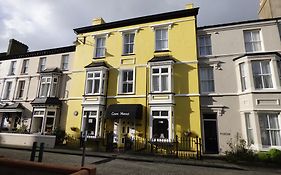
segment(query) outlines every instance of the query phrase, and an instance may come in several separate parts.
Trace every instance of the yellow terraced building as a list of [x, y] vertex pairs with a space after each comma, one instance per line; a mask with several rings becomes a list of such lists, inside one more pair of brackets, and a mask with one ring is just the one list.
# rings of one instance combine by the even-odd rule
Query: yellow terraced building
[[77, 36], [75, 58], [73, 65], [73, 72], [70, 77], [72, 83], [67, 104], [67, 111], [66, 132], [78, 138], [87, 125], [88, 133], [88, 138], [97, 139], [106, 137], [111, 132], [113, 141], [119, 147], [123, 147], [126, 136], [133, 140], [137, 138], [157, 138], [169, 140], [174, 139], [176, 135], [180, 137], [191, 133], [201, 137], [199, 93], [197, 52], [196, 45], [196, 17], [199, 9], [190, 7], [183, 10], [135, 18], [107, 23], [101, 18], [93, 19], [93, 25], [74, 29]]

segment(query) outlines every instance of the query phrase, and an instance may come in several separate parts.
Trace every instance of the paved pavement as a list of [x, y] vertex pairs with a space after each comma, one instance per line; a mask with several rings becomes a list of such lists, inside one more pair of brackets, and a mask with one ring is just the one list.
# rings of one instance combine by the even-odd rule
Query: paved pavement
[[[161, 157], [149, 156], [144, 156], [124, 154], [101, 153], [97, 152], [93, 152], [87, 151], [87, 155], [85, 160], [85, 164], [95, 164], [97, 167], [97, 174], [119, 174], [140, 174], [160, 174], [204, 174], [249, 174], [249, 175], [253, 174], [257, 175], [262, 174], [281, 174], [281, 169], [272, 169], [240, 166], [233, 164], [228, 163], [220, 160], [216, 160], [210, 159], [201, 161], [195, 160], [170, 159]], [[43, 162], [53, 163], [58, 164], [62, 164], [74, 166], [81, 166], [81, 150], [49, 149], [44, 151]], [[20, 147], [16, 148], [12, 147], [0, 147], [0, 155], [11, 158], [26, 160], [30, 160], [30, 148], [24, 148]]]

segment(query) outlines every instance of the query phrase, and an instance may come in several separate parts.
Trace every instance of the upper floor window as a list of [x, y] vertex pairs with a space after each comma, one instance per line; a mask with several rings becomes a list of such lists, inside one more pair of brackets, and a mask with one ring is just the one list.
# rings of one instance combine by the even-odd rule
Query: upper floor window
[[270, 61], [268, 60], [263, 60], [261, 61], [252, 61], [252, 67], [254, 83], [256, 89], [262, 89], [269, 88], [273, 88], [272, 79], [272, 77], [270, 67]]
[[87, 72], [86, 89], [86, 95], [103, 94], [104, 94], [105, 85], [106, 81], [105, 82], [106, 76], [105, 72], [101, 71], [90, 71], [92, 72]]
[[23, 97], [24, 92], [25, 82], [26, 81], [22, 80], [18, 82], [17, 98], [18, 99], [22, 99]]
[[105, 44], [105, 40], [106, 40], [105, 36], [101, 36], [103, 37], [97, 37], [96, 40], [96, 44], [95, 57], [99, 58], [100, 57], [105, 57], [105, 49], [106, 51]]
[[68, 54], [66, 55], [62, 55], [61, 64], [61, 69], [64, 70], [68, 70], [69, 66], [69, 55]]
[[171, 91], [171, 67], [169, 66], [154, 66], [156, 67], [152, 67], [151, 72], [152, 70], [151, 75], [152, 76], [151, 79], [152, 79], [151, 88], [152, 92], [167, 92]]
[[167, 50], [168, 50], [168, 28], [156, 28], [155, 31], [155, 45], [156, 45], [155, 47], [156, 51]]
[[3, 100], [6, 100], [10, 98], [11, 91], [12, 83], [11, 81], [7, 81], [5, 85], [5, 89], [3, 97]]
[[262, 46], [260, 34], [260, 30], [247, 30], [249, 31], [244, 31], [244, 36], [245, 48], [246, 52], [251, 52], [262, 51]]
[[21, 74], [25, 74], [28, 73], [29, 59], [24, 59], [26, 60], [23, 60], [21, 72]]
[[120, 87], [119, 92], [122, 93], [133, 93], [134, 91], [134, 70], [121, 70], [120, 73]]
[[200, 87], [201, 93], [215, 92], [213, 91], [215, 91], [214, 84], [214, 78], [213, 67], [204, 67], [200, 68]]
[[124, 34], [123, 35], [123, 54], [133, 54], [134, 52], [134, 43], [135, 33], [126, 33]]
[[262, 145], [266, 147], [271, 146], [281, 146], [281, 139], [279, 122], [279, 118], [277, 113], [260, 113], [259, 115], [258, 113], [259, 118], [260, 132], [261, 137]]
[[41, 80], [40, 95], [38, 96], [43, 97], [50, 97], [48, 96], [55, 97], [57, 95], [58, 81], [58, 77], [42, 77]]
[[45, 70], [46, 66], [46, 57], [42, 57], [41, 59], [40, 57], [38, 68], [38, 72], [40, 72], [44, 70]]
[[211, 35], [202, 35], [198, 37], [199, 43], [199, 55], [202, 56], [212, 55], [211, 39]]
[[16, 63], [16, 61], [12, 61], [10, 66], [9, 75], [15, 75]]
[[240, 63], [239, 65], [240, 77], [241, 83], [241, 87], [242, 91], [245, 91], [247, 87], [246, 86], [246, 80], [245, 67], [245, 63]]

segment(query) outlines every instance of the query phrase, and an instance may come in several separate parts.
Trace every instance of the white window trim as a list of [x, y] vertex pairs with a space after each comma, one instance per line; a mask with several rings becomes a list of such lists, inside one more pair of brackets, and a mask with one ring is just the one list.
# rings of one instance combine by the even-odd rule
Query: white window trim
[[[33, 112], [33, 114], [32, 118], [33, 116], [32, 121], [33, 119], [31, 129], [35, 129], [33, 128], [34, 122], [34, 118], [42, 118], [42, 124], [41, 122], [42, 125], [39, 132], [35, 132], [38, 133], [43, 133], [44, 129], [43, 131], [44, 125], [44, 120], [46, 113], [46, 109], [41, 109], [43, 108], [39, 109], [41, 108], [36, 109], [36, 107]], [[38, 111], [39, 112], [43, 112], [43, 115], [37, 115], [34, 113]], [[33, 130], [32, 132], [34, 132]]]
[[[264, 50], [264, 44], [262, 43], [264, 43], [263, 39], [262, 30], [260, 28], [256, 28], [256, 29], [243, 30], [243, 34], [244, 44], [244, 48], [246, 53], [263, 52]], [[246, 50], [246, 46], [245, 33], [248, 32], [252, 32], [253, 31], [259, 31], [259, 34], [261, 46], [261, 50], [259, 51], [248, 51]]]
[[[154, 43], [155, 41], [154, 46], [154, 50], [156, 51], [160, 51], [158, 52], [169, 50], [169, 38], [170, 38], [169, 34], [170, 36], [169, 32], [170, 34], [169, 29], [172, 27], [168, 27], [173, 25], [170, 25], [168, 26], [164, 25], [166, 26], [161, 26], [157, 27], [159, 26], [153, 28], [154, 30]], [[167, 48], [156, 49], [158, 48], [156, 47], [157, 45], [156, 34], [156, 30], [163, 30], [166, 29], [167, 31]]]
[[[212, 43], [211, 34], [207, 34], [203, 35], [199, 35], [198, 38], [198, 42], [199, 56], [203, 57], [204, 56], [209, 56], [213, 55], [212, 50]], [[200, 48], [203, 47], [205, 48], [205, 52], [206, 50], [207, 47], [211, 47], [211, 53], [210, 54], [206, 54], [206, 52], [205, 54], [201, 54]], [[203, 46], [200, 45], [200, 37], [204, 37], [204, 42], [205, 42]], [[207, 45], [205, 41], [206, 41], [206, 37], [209, 37], [210, 39], [210, 43], [211, 41], [210, 45]]]
[[[22, 62], [21, 74], [28, 74], [29, 62], [31, 61], [28, 59], [24, 59]], [[25, 69], [25, 73], [24, 71]]]
[[[25, 91], [26, 81], [24, 80], [19, 80], [18, 83], [16, 94], [16, 98], [17, 100], [21, 100], [24, 99], [24, 95]], [[22, 97], [19, 97], [20, 93], [21, 88], [20, 90], [20, 83], [23, 82], [24, 82], [23, 91]]]
[[[150, 139], [153, 139], [153, 119], [167, 119], [168, 121], [168, 130], [169, 128], [168, 135], [168, 139], [161, 139], [158, 141], [162, 141], [169, 140], [169, 141], [174, 139], [174, 119], [173, 112], [174, 114], [173, 107], [171, 106], [151, 106], [150, 109], [150, 120], [149, 125]], [[152, 112], [154, 111], [168, 111], [168, 117], [156, 117], [152, 116]]]
[[[65, 71], [69, 70], [69, 59], [70, 55], [68, 54], [63, 54], [61, 57], [61, 70]], [[64, 68], [64, 65], [66, 62], [67, 66], [66, 68]], [[67, 63], [66, 61], [65, 63], [65, 58], [67, 58]]]
[[[199, 74], [200, 88], [200, 94], [211, 94], [216, 92], [215, 83], [215, 75], [214, 66], [210, 65], [211, 66], [204, 67], [200, 67], [199, 70]], [[201, 79], [200, 70], [202, 70], [202, 68], [206, 69], [207, 68], [212, 69], [213, 75], [213, 79], [203, 80]], [[206, 81], [210, 82], [208, 81], [213, 81], [214, 88], [213, 91], [207, 91], [209, 92], [202, 91], [202, 81]]]
[[[123, 42], [122, 49], [122, 54], [125, 55], [131, 55], [135, 53], [135, 45], [136, 47], [135, 43], [136, 44], [135, 40], [137, 31], [135, 30], [136, 31], [132, 31], [122, 32], [122, 38]], [[129, 43], [125, 43], [125, 36], [126, 34], [130, 34], [128, 35], [134, 34], [133, 48], [133, 52], [129, 53], [125, 53], [125, 44], [131, 44]]]
[[[13, 83], [13, 81], [7, 81], [5, 82], [4, 91], [2, 96], [2, 100], [10, 100], [11, 99], [11, 95]], [[10, 90], [8, 95], [7, 93], [7, 89], [8, 91], [7, 86], [8, 83], [10, 83]]]
[[[247, 81], [246, 68], [246, 63], [244, 62], [242, 62], [238, 64], [239, 71], [240, 77], [239, 75], [240, 79], [240, 84], [241, 92], [243, 92], [247, 90], [248, 89], [247, 85]], [[244, 75], [242, 75], [242, 68], [243, 70]], [[244, 86], [244, 88], [242, 87]], [[244, 85], [243, 84], [244, 82]]]
[[[119, 74], [118, 79], [119, 77], [118, 83], [119, 81], [118, 86], [118, 94], [122, 94], [126, 95], [124, 94], [128, 94], [130, 95], [135, 94], [135, 89], [136, 85], [135, 87], [136, 81], [136, 77], [135, 79], [136, 75], [135, 76], [136, 72], [136, 68], [129, 69], [129, 68], [127, 69], [121, 69], [119, 70]], [[122, 82], [123, 78], [123, 71], [129, 71], [132, 70], [133, 72], [133, 85], [132, 92], [127, 92], [129, 93], [123, 92], [122, 93], [123, 87], [123, 80]]]
[[[46, 57], [40, 57], [39, 60], [38, 68], [38, 72], [41, 72], [45, 70], [46, 69], [46, 65], [47, 59]], [[44, 65], [44, 69], [42, 69], [40, 68]], [[42, 64], [43, 62], [44, 64]], [[45, 61], [42, 61], [43, 60]]]
[[272, 114], [277, 114], [279, 127], [280, 136], [281, 134], [281, 112], [267, 111], [258, 111], [260, 112], [256, 112], [255, 114], [257, 118], [256, 120], [257, 124], [258, 133], [259, 145], [260, 149], [264, 151], [267, 151], [273, 148], [281, 149], [281, 146], [263, 145], [262, 143], [261, 132], [261, 130], [259, 120], [259, 114], [267, 114], [265, 115]]
[[[39, 95], [37, 96], [42, 97], [56, 97], [59, 89], [58, 90], [59, 86], [59, 77], [57, 76], [43, 76], [42, 78], [41, 76], [40, 83]], [[44, 85], [45, 84], [50, 84], [46, 96], [45, 95], [41, 95], [43, 88], [42, 90], [43, 79], [45, 79]], [[55, 94], [53, 94], [53, 88], [54, 84], [57, 84], [56, 85]], [[57, 79], [57, 82], [55, 83], [54, 80], [55, 79]], [[48, 79], [50, 79], [50, 82], [47, 82]]]
[[[102, 69], [98, 70], [87, 70], [86, 73], [85, 92], [84, 90], [85, 95], [102, 95], [106, 94], [107, 84], [107, 74], [106, 70]], [[94, 84], [95, 76], [94, 78], [95, 73], [99, 73], [100, 75], [100, 77], [95, 79], [99, 79], [100, 80], [99, 84], [99, 88], [98, 93], [94, 93], [94, 87], [95, 89]], [[91, 93], [89, 93], [87, 92], [88, 86], [88, 74], [93, 74], [93, 78], [89, 78], [94, 81], [92, 82], [93, 84]], [[103, 87], [103, 83], [104, 83], [104, 87]], [[104, 77], [102, 76], [105, 75]], [[101, 88], [105, 88], [103, 89]]]
[[9, 70], [9, 74], [7, 75], [15, 75], [16, 67], [16, 65], [17, 61], [11, 61]]
[[[46, 130], [47, 118], [53, 118], [54, 120], [53, 119], [52, 131], [54, 131], [56, 121], [56, 117], [57, 113], [55, 109], [47, 109], [45, 112], [45, 116], [43, 122], [43, 130], [42, 130], [44, 134], [48, 132], [44, 131]], [[56, 113], [52, 116], [48, 115], [48, 112], [53, 112]]]
[[[82, 129], [80, 130], [84, 131], [85, 127], [85, 123], [84, 122], [86, 119], [86, 115], [84, 115], [86, 111], [87, 112], [91, 112], [96, 111], [96, 115], [89, 115], [89, 118], [94, 118], [96, 119], [95, 134], [92, 136], [86, 136], [89, 138], [97, 138], [102, 137], [102, 120], [101, 112], [103, 113], [102, 116], [104, 113], [104, 109], [99, 107], [84, 107], [82, 113], [82, 118], [81, 127]], [[100, 120], [101, 122], [99, 122]], [[99, 125], [100, 123], [100, 127]]]
[[[273, 71], [272, 60], [270, 59], [252, 59], [250, 63], [251, 70], [252, 74], [253, 85], [253, 89], [258, 91], [262, 90], [266, 90], [275, 89], [276, 87], [275, 83], [274, 83], [275, 81], [274, 70]], [[262, 85], [263, 87], [261, 88], [256, 88], [255, 85], [255, 78], [254, 78], [255, 76], [253, 70], [253, 62], [264, 62], [262, 61], [267, 61], [269, 62], [270, 74], [270, 76], [272, 85], [271, 89], [270, 87], [264, 87], [264, 82], [263, 77], [262, 79]], [[257, 75], [262, 77], [267, 75], [269, 74], [260, 73], [262, 74]]]
[[[95, 42], [94, 49], [94, 58], [101, 58], [106, 57], [107, 47], [106, 49], [107, 38], [108, 38], [110, 34], [108, 33], [100, 35], [93, 35], [94, 41]], [[97, 56], [97, 39], [98, 39], [100, 38], [104, 38], [104, 46], [102, 48], [104, 49], [104, 53], [102, 54], [105, 54], [101, 56]]]
[[[151, 71], [150, 76], [151, 83], [150, 84], [150, 91], [153, 93], [167, 93], [172, 92], [172, 87], [173, 89], [172, 84], [173, 86], [172, 81], [173, 81], [172, 78], [173, 73], [172, 72], [172, 65], [168, 65], [158, 66], [155, 65], [151, 66], [150, 71]], [[161, 79], [161, 75], [160, 71], [157, 75], [159, 76], [159, 91], [154, 91], [153, 84], [153, 69], [157, 69], [161, 70], [161, 68], [168, 68], [168, 90], [164, 91], [162, 90]]]

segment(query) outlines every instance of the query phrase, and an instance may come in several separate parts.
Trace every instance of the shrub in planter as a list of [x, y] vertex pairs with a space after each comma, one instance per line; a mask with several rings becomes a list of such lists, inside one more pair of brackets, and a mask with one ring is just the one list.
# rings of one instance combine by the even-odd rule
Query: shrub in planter
[[271, 160], [270, 154], [267, 152], [259, 152], [257, 155], [259, 161], [268, 162], [272, 161]]
[[281, 151], [277, 149], [272, 149], [270, 150], [269, 150], [268, 154], [269, 154], [271, 161], [275, 163], [281, 163]]

